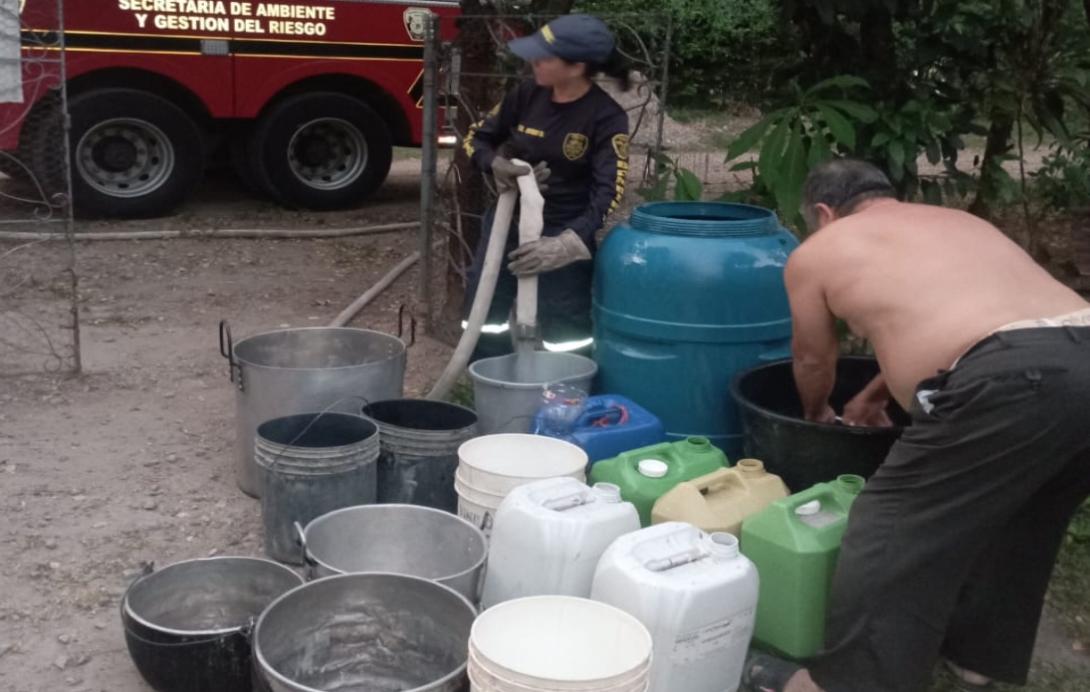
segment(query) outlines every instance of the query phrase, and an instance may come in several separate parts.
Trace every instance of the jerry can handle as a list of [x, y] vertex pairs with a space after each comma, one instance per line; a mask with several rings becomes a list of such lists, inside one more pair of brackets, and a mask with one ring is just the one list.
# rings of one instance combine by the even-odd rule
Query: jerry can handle
[[690, 481], [702, 494], [715, 488], [721, 488], [736, 485], [740, 485], [739, 480], [729, 469], [723, 468]]
[[596, 402], [587, 407], [574, 426], [579, 428], [594, 427], [605, 427], [615, 425], [625, 425], [631, 418], [627, 407], [616, 403]]

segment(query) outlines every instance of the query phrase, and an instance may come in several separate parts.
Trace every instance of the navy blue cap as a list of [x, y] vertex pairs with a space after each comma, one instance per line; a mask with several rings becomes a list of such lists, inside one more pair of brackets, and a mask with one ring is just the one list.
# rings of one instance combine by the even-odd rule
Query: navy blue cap
[[615, 46], [615, 38], [606, 24], [596, 17], [584, 14], [563, 15], [548, 23], [533, 35], [516, 39], [508, 43], [509, 49], [517, 56], [527, 61], [555, 57], [571, 62], [580, 62], [597, 64], [605, 63], [613, 53]]

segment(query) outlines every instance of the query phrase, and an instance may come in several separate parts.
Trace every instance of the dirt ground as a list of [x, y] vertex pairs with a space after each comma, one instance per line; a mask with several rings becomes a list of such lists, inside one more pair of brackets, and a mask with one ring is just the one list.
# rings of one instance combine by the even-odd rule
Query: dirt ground
[[[415, 233], [308, 241], [196, 240], [81, 243], [78, 248], [85, 375], [75, 379], [36, 374], [0, 380], [0, 671], [2, 692], [136, 692], [147, 689], [128, 658], [118, 616], [119, 597], [144, 562], [165, 564], [208, 555], [261, 555], [260, 505], [237, 490], [233, 479], [234, 393], [217, 346], [217, 321], [230, 319], [236, 338], [275, 327], [323, 325], [415, 246]], [[360, 211], [320, 216], [277, 210], [248, 198], [232, 181], [213, 177], [199, 198], [174, 218], [156, 222], [96, 224], [96, 230], [233, 227], [315, 227], [416, 220], [418, 187], [412, 161], [402, 161], [376, 200]], [[1050, 617], [1042, 629], [1039, 660], [1049, 666], [1090, 672], [1090, 659]], [[407, 274], [352, 324], [387, 331], [395, 330], [397, 306], [413, 302], [416, 271]], [[419, 395], [439, 372], [450, 350], [424, 337], [410, 350], [406, 393]], [[59, 244], [29, 250], [18, 267], [25, 271], [58, 262]]]

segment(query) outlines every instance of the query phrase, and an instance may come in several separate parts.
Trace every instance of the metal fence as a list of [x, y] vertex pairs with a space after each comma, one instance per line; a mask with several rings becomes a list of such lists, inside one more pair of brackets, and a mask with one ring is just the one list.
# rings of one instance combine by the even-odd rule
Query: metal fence
[[[507, 40], [533, 31], [554, 17], [547, 15], [464, 15], [447, 21], [432, 17], [426, 45], [423, 106], [425, 120], [423, 141], [420, 252], [424, 258], [419, 297], [420, 310], [426, 313], [429, 331], [438, 324], [434, 317], [441, 313], [449, 317], [458, 311], [466, 283], [465, 270], [479, 234], [483, 213], [496, 197], [490, 181], [473, 168], [460, 146], [470, 126], [482, 119], [510, 88], [529, 75], [523, 64], [506, 51]], [[618, 37], [620, 49], [632, 66], [633, 87], [623, 94], [608, 80], [601, 83], [629, 114], [631, 138], [627, 198], [631, 200], [655, 173], [656, 154], [662, 150], [673, 24], [669, 15], [649, 24], [645, 15], [602, 15]], [[441, 37], [455, 34], [445, 21], [457, 22], [464, 39], [457, 44], [443, 41]], [[471, 51], [490, 57], [487, 69], [476, 67], [481, 61], [465, 52]], [[466, 46], [466, 34], [480, 37], [477, 45]], [[625, 213], [629, 205], [622, 205], [615, 218]], [[658, 27], [652, 32], [645, 28], [650, 24]]]
[[23, 16], [21, 0], [0, 0], [0, 136], [19, 141], [16, 152], [0, 151], [0, 376], [33, 373], [72, 373], [80, 371], [79, 317], [66, 130], [67, 103], [64, 83], [63, 0], [57, 0], [56, 5], [37, 6], [33, 17]]

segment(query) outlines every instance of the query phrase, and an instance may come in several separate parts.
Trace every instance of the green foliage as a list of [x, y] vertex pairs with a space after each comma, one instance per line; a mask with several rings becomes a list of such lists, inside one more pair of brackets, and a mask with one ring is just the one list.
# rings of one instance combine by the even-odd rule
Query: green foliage
[[1086, 135], [1087, 142], [1072, 149], [1055, 147], [1052, 153], [1044, 159], [1043, 166], [1033, 175], [1034, 189], [1037, 196], [1048, 211], [1062, 212], [1074, 209], [1090, 209], [1090, 135]]
[[790, 43], [782, 40], [781, 3], [770, 0], [596, 0], [578, 0], [575, 10], [603, 14], [624, 14], [618, 21], [631, 24], [644, 38], [661, 33], [664, 15], [672, 18], [674, 28], [671, 61], [670, 105], [674, 106], [695, 105], [705, 108], [713, 104], [760, 100], [771, 88], [770, 78], [774, 66], [784, 61], [791, 50]]
[[[757, 152], [754, 186], [772, 198], [780, 215], [785, 221], [801, 227], [800, 205], [803, 182], [812, 167], [836, 154], [855, 154], [859, 141], [860, 128], [877, 121], [879, 113], [864, 101], [870, 86], [861, 78], [845, 75], [824, 80], [805, 90], [795, 89], [795, 103], [776, 110], [737, 137], [727, 148], [727, 162], [733, 161], [752, 150]], [[753, 169], [748, 161], [735, 166], [733, 170]]]
[[703, 195], [703, 183], [697, 175], [692, 171], [679, 165], [678, 161], [664, 154], [660, 153], [654, 156], [655, 164], [655, 169], [648, 186], [636, 191], [647, 201], [664, 201], [670, 199], [677, 201], [699, 201]]

